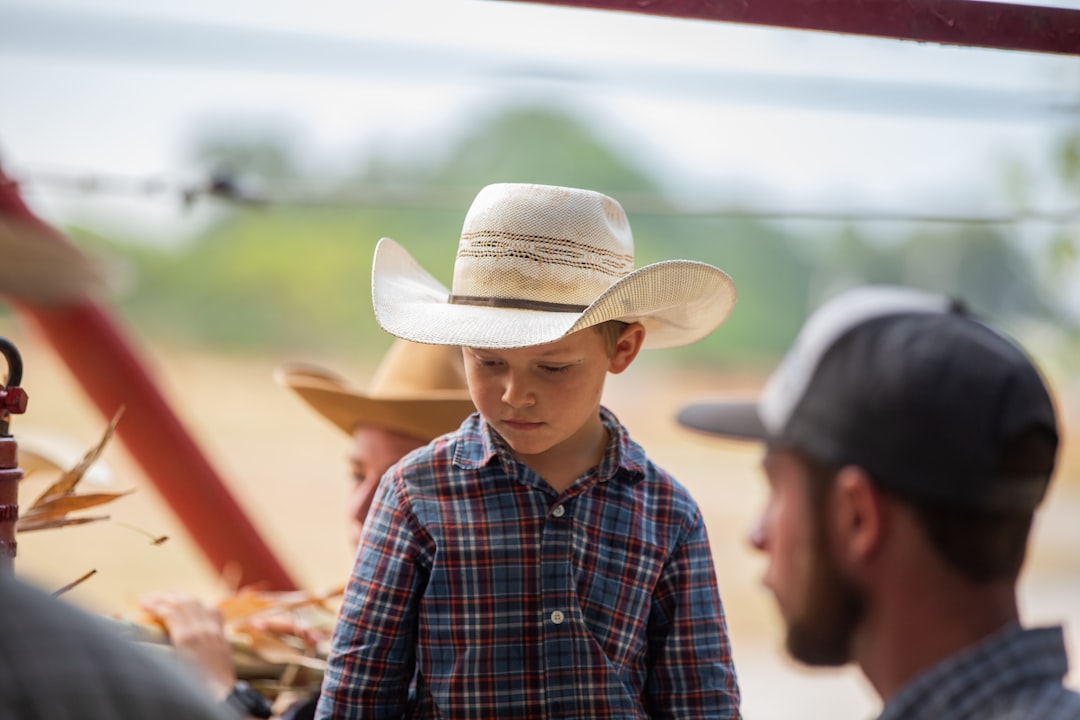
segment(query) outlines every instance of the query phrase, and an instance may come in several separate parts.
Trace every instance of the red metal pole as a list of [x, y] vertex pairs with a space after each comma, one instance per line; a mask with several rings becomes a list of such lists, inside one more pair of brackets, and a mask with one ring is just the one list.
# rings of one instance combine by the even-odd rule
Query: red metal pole
[[916, 41], [1045, 53], [1080, 54], [1080, 10], [974, 0], [584, 0], [525, 0], [534, 3], [623, 11], [665, 16], [854, 34]]
[[[292, 590], [297, 586], [262, 538], [170, 407], [122, 331], [105, 308], [83, 292], [54, 303], [8, 298], [16, 313], [36, 327], [64, 361], [103, 416], [110, 419], [122, 405], [126, 410], [115, 432], [185, 526], [210, 563], [220, 572], [228, 568], [239, 568], [241, 584], [264, 582], [269, 589]], [[36, 217], [23, 202], [16, 186], [0, 172], [0, 215], [29, 229], [44, 242], [69, 243], [62, 234]]]

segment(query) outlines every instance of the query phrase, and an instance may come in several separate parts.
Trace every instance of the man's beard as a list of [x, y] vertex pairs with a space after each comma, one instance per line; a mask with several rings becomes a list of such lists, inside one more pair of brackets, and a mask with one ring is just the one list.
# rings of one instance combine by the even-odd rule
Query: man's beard
[[802, 616], [788, 620], [786, 644], [789, 653], [794, 659], [812, 666], [841, 666], [850, 661], [852, 639], [865, 611], [865, 595], [852, 581], [844, 577], [828, 549], [823, 520], [818, 516], [815, 521], [815, 536], [812, 548], [812, 570]]

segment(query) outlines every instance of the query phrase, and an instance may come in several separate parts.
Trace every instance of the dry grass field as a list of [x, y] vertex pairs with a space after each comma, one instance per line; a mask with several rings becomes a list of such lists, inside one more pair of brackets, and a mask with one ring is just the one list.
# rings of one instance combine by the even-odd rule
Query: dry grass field
[[[343, 518], [346, 439], [271, 381], [271, 370], [280, 362], [295, 360], [323, 361], [363, 385], [371, 369], [335, 359], [304, 356], [238, 357], [141, 347], [145, 360], [182, 420], [299, 583], [311, 591], [332, 586], [344, 580], [351, 562]], [[679, 429], [671, 419], [679, 406], [690, 399], [733, 389], [752, 393], [758, 379], [669, 374], [644, 365], [610, 380], [606, 401], [656, 461], [679, 477], [694, 493], [707, 516], [748, 718], [861, 718], [872, 714], [878, 703], [855, 671], [808, 671], [785, 660], [780, 650], [781, 632], [770, 598], [758, 585], [764, 562], [746, 545], [745, 534], [763, 500], [764, 486], [758, 471], [758, 450], [694, 436]], [[140, 595], [151, 590], [182, 589], [214, 600], [223, 590], [195, 546], [119, 442], [114, 440], [103, 456], [112, 478], [110, 489], [136, 491], [108, 506], [111, 521], [21, 535], [16, 573], [50, 589], [58, 588], [94, 568], [96, 575], [66, 595], [69, 600], [97, 612], [120, 615], [134, 612]], [[1075, 666], [1080, 663], [1080, 438], [1074, 436], [1065, 445], [1062, 465], [1048, 503], [1039, 518], [1021, 589], [1022, 610], [1029, 624], [1065, 621]], [[0, 331], [19, 345], [25, 360], [23, 386], [30, 394], [30, 412], [13, 420], [12, 431], [20, 442], [61, 435], [82, 451], [94, 445], [106, 425], [60, 360], [22, 326], [7, 322]], [[1067, 426], [1076, 426], [1076, 391], [1055, 378]], [[32, 499], [47, 480], [39, 475], [26, 479], [20, 492], [24, 503]], [[156, 546], [132, 527], [171, 539]], [[1074, 671], [1069, 684], [1080, 687], [1080, 672]]]

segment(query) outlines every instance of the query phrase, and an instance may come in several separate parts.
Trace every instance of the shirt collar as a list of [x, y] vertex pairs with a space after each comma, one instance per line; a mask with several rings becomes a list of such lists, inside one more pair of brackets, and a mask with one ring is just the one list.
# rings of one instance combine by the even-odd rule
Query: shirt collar
[[[487, 424], [479, 413], [475, 413], [463, 423], [458, 434], [458, 442], [454, 452], [453, 463], [457, 466], [465, 468], [478, 468], [486, 466], [498, 458], [509, 473], [516, 474], [515, 469], [520, 464], [514, 457], [504, 439]], [[647, 460], [644, 450], [629, 437], [629, 433], [610, 410], [602, 406], [599, 410], [602, 422], [609, 435], [609, 442], [597, 470], [597, 481], [605, 482], [616, 478], [632, 484], [644, 477]]]

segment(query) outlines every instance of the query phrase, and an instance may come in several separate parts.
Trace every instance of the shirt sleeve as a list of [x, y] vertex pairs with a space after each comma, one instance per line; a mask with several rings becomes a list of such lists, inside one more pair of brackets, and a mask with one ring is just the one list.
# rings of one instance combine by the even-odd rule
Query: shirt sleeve
[[400, 718], [405, 714], [410, 683], [414, 673], [417, 633], [418, 606], [427, 575], [420, 538], [423, 534], [399, 496], [400, 469], [383, 477], [363, 531], [352, 573], [334, 631], [316, 715], [319, 719]]
[[740, 696], [708, 538], [702, 516], [697, 512], [683, 542], [678, 546], [667, 564], [655, 591], [649, 629], [650, 669], [646, 688], [652, 718], [702, 718], [732, 720], [740, 718]]

